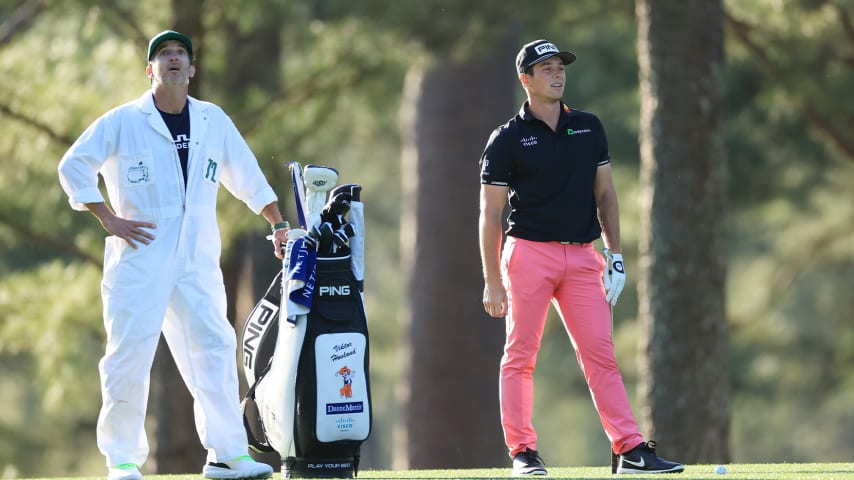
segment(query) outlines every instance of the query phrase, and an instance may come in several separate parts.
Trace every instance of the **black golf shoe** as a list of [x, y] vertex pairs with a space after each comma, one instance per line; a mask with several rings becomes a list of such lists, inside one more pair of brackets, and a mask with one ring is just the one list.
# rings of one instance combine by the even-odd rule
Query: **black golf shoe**
[[526, 450], [518, 453], [513, 459], [513, 476], [546, 475], [547, 473], [543, 462], [537, 451], [527, 448]]
[[631, 450], [620, 455], [617, 463], [616, 474], [623, 474], [667, 473], [677, 473], [684, 471], [684, 465], [666, 460], [661, 458], [656, 455], [655, 450], [656, 445], [654, 441], [651, 441], [640, 444]]

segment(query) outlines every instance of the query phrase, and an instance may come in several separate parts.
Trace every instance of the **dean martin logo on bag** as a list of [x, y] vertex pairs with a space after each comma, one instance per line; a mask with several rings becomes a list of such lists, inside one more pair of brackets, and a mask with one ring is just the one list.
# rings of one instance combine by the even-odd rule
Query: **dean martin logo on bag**
[[317, 382], [317, 424], [316, 433], [318, 441], [327, 442], [342, 440], [363, 440], [368, 437], [370, 430], [369, 400], [364, 369], [365, 362], [366, 338], [363, 334], [355, 332], [320, 334], [315, 341], [315, 355]]

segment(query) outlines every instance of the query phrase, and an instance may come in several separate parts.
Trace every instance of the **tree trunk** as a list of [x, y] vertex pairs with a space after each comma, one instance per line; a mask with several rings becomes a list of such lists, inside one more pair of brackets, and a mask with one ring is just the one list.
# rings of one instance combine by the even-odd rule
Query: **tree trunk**
[[639, 286], [639, 315], [642, 326], [640, 346], [640, 368], [641, 424], [646, 433], [657, 440], [667, 456], [689, 463], [724, 463], [730, 460], [726, 323], [725, 312], [725, 170], [721, 126], [723, 47], [722, 29], [723, 8], [720, 0], [665, 1], [637, 0], [637, 8], [641, 106], [641, 169], [642, 203]]
[[404, 431], [396, 431], [395, 447], [402, 449], [395, 452], [394, 468], [457, 468], [499, 466], [507, 463], [507, 453], [503, 444], [498, 405], [498, 371], [504, 336], [504, 322], [486, 316], [481, 303], [483, 285], [477, 240], [479, 156], [491, 131], [513, 114], [516, 86], [513, 74], [513, 46], [497, 45], [496, 50], [464, 65], [445, 59], [426, 74], [414, 67], [407, 76], [402, 110], [404, 203], [401, 224], [401, 248], [405, 273], [409, 282], [408, 310], [403, 314], [406, 361], [401, 374], [401, 391], [405, 418]]

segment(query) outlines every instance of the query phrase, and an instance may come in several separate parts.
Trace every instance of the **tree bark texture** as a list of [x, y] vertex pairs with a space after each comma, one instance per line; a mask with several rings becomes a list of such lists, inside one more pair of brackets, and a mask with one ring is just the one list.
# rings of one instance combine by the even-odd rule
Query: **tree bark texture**
[[641, 107], [640, 132], [642, 204], [639, 273], [639, 315], [642, 327], [640, 345], [640, 424], [647, 435], [657, 440], [667, 456], [689, 463], [725, 463], [730, 460], [726, 321], [725, 314], [725, 211], [726, 172], [721, 128], [723, 48], [723, 8], [721, 0], [664, 1], [642, 0], [636, 1]]
[[443, 58], [430, 71], [422, 72], [415, 65], [407, 75], [401, 117], [403, 136], [403, 198], [401, 226], [401, 249], [408, 286], [408, 302], [402, 317], [405, 339], [402, 384], [399, 392], [406, 422], [396, 434], [394, 468], [456, 468], [502, 466], [508, 462], [503, 441], [498, 404], [498, 371], [504, 336], [504, 321], [486, 316], [482, 304], [483, 284], [478, 246], [479, 158], [491, 131], [514, 113], [518, 85], [512, 73], [516, 44], [494, 45], [494, 51], [462, 64]]

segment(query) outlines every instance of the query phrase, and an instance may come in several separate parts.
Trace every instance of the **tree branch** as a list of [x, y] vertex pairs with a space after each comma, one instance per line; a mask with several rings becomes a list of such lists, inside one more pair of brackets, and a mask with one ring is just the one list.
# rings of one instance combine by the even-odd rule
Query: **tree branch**
[[848, 12], [843, 6], [836, 4], [833, 5], [836, 11], [843, 29], [848, 37], [850, 42], [854, 43], [854, 25], [852, 25], [852, 21]]
[[110, 18], [110, 24], [114, 25], [114, 31], [119, 35], [126, 35], [130, 32], [131, 40], [134, 44], [142, 46], [147, 45], [149, 38], [136, 21], [136, 17], [133, 12], [125, 8], [114, 2], [105, 2], [99, 5]]
[[51, 127], [12, 109], [10, 106], [4, 103], [0, 103], [0, 113], [4, 114], [47, 135], [53, 140], [59, 143], [67, 146], [71, 144], [76, 140], [54, 131]]
[[801, 274], [810, 270], [811, 266], [820, 265], [822, 261], [833, 261], [828, 256], [827, 252], [831, 251], [836, 244], [843, 245], [850, 235], [850, 224], [846, 222], [840, 222], [836, 228], [826, 230], [819, 234], [809, 242], [810, 248], [799, 250], [799, 255], [794, 256], [785, 262], [779, 262], [772, 276], [769, 288], [770, 298], [784, 298], [788, 293]]
[[811, 124], [830, 138], [834, 144], [842, 150], [849, 160], [854, 161], [854, 143], [845, 138], [840, 130], [834, 127], [832, 122], [815, 109], [810, 103], [798, 105], [804, 116], [809, 120]]
[[[846, 156], [850, 161], [854, 161], [854, 142], [848, 139], [843, 132], [834, 127], [834, 123], [824, 116], [807, 101], [800, 99], [796, 102], [797, 107], [814, 128], [828, 137]], [[735, 36], [747, 49], [772, 78], [778, 78], [780, 74], [778, 69], [766, 51], [752, 38], [751, 34], [755, 31], [754, 27], [743, 21], [736, 19], [725, 12], [725, 17]], [[841, 20], [845, 27], [847, 16], [840, 15]], [[789, 91], [791, 98], [798, 98], [795, 92]], [[850, 21], [847, 25], [850, 29]]]
[[41, 245], [50, 250], [62, 254], [69, 254], [95, 266], [99, 269], [103, 269], [103, 264], [102, 259], [93, 256], [79, 248], [72, 243], [47, 236], [35, 231], [28, 226], [14, 221], [13, 219], [1, 212], [0, 213], [0, 226], [5, 226], [11, 230], [17, 237], [33, 244]]
[[48, 8], [44, 0], [29, 0], [18, 7], [10, 17], [0, 24], [0, 48], [6, 44], [17, 34], [27, 30], [31, 26], [38, 15]]

